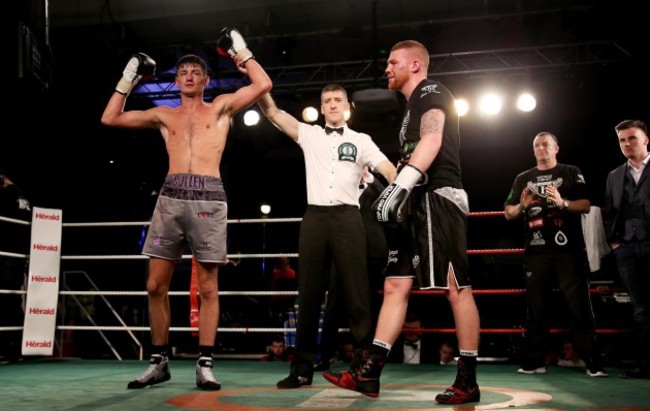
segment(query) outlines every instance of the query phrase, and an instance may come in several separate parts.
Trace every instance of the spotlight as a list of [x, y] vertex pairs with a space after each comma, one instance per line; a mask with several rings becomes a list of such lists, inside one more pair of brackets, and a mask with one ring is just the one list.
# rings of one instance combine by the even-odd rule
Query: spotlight
[[248, 110], [244, 115], [244, 124], [247, 126], [253, 126], [258, 124], [260, 119], [260, 116], [258, 112], [254, 110]]
[[502, 99], [495, 93], [489, 93], [482, 97], [479, 103], [479, 107], [482, 113], [489, 115], [494, 115], [498, 114], [501, 110], [502, 106]]
[[304, 121], [310, 123], [315, 122], [318, 118], [319, 113], [317, 109], [311, 106], [307, 106], [302, 112], [302, 117]]
[[530, 112], [536, 108], [536, 99], [532, 94], [528, 93], [522, 93], [519, 97], [517, 101], [517, 108], [524, 112]]
[[457, 113], [459, 117], [465, 116], [468, 113], [469, 109], [469, 104], [467, 100], [463, 99], [456, 99], [455, 101], [455, 105]]
[[262, 214], [263, 215], [268, 215], [271, 211], [271, 206], [268, 204], [262, 204], [260, 207], [260, 211]]

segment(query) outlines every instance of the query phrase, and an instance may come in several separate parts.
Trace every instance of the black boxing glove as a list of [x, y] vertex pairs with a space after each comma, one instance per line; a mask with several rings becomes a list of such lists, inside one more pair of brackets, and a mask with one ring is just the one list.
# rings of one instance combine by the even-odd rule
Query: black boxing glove
[[238, 56], [242, 59], [240, 64], [242, 68], [247, 61], [254, 58], [253, 54], [248, 48], [246, 43], [239, 31], [233, 28], [225, 27], [221, 32], [217, 42], [217, 52], [223, 56]]
[[403, 221], [404, 216], [402, 213], [402, 209], [413, 187], [420, 181], [426, 181], [426, 175], [414, 166], [407, 164], [401, 170], [392, 184], [385, 188], [376, 201], [372, 204], [371, 208], [376, 220], [381, 223], [395, 222], [399, 223]]
[[144, 77], [146, 79], [151, 78], [155, 75], [156, 62], [150, 57], [144, 53], [138, 52], [131, 57], [124, 70], [123, 75], [116, 87], [116, 91], [124, 95], [130, 94], [130, 92], [140, 79]]

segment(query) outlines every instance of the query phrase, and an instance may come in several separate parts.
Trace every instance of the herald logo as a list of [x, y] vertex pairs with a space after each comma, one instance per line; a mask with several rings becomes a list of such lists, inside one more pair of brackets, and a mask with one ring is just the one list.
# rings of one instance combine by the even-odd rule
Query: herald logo
[[32, 275], [31, 277], [31, 281], [35, 282], [39, 282], [52, 283], [57, 281], [57, 280], [56, 276], [46, 276], [36, 275]]
[[59, 221], [61, 216], [58, 214], [52, 214], [40, 213], [36, 212], [34, 217], [35, 219], [48, 220], [55, 221]]
[[51, 348], [52, 346], [52, 342], [51, 340], [45, 341], [37, 341], [27, 340], [29, 341], [25, 341], [25, 347], [30, 348]]
[[58, 245], [53, 245], [37, 244], [33, 244], [33, 248], [34, 250], [47, 251], [58, 251], [59, 249]]
[[39, 308], [30, 308], [29, 310], [29, 314], [40, 315], [54, 315], [56, 311], [52, 308], [45, 308], [47, 309]]

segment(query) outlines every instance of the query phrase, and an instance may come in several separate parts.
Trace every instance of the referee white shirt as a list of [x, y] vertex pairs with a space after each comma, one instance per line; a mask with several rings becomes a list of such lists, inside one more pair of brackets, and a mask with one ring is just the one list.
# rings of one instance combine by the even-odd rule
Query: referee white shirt
[[358, 192], [359, 182], [363, 173], [363, 167], [368, 164], [372, 171], [380, 162], [389, 160], [374, 142], [369, 135], [351, 130], [345, 124], [343, 135], [336, 132], [327, 134], [322, 126], [299, 123], [297, 144], [303, 149], [306, 176], [307, 198], [308, 204], [319, 206], [354, 205], [359, 207]]

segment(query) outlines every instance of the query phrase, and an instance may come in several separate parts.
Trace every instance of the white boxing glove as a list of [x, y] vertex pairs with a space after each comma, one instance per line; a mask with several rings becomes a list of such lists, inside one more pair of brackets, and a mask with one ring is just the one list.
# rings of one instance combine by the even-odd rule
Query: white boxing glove
[[411, 191], [416, 184], [421, 180], [426, 181], [426, 175], [414, 166], [407, 164], [399, 173], [393, 183], [384, 189], [381, 194], [371, 207], [377, 221], [381, 223], [394, 222], [399, 223], [403, 221], [404, 217], [402, 210]]
[[131, 57], [124, 70], [123, 75], [116, 87], [116, 91], [124, 95], [128, 95], [141, 78], [153, 78], [155, 73], [156, 63], [153, 59], [144, 53], [138, 52]]
[[254, 58], [253, 54], [248, 48], [244, 39], [237, 29], [227, 27], [221, 30], [220, 36], [217, 41], [217, 50], [220, 55], [225, 56], [232, 56], [236, 55], [240, 57], [241, 61], [240, 65], [243, 66], [249, 60]]

